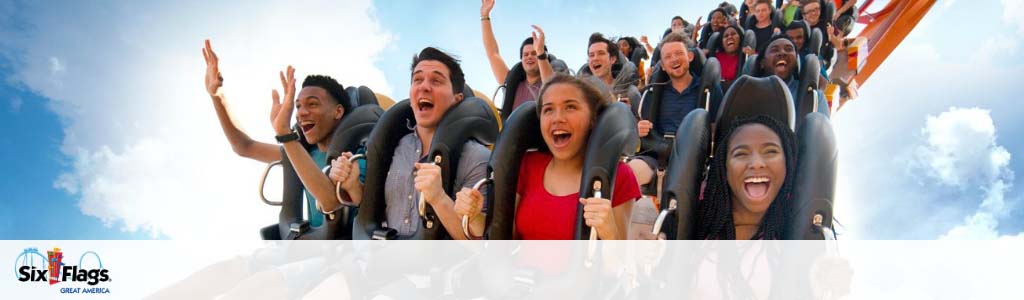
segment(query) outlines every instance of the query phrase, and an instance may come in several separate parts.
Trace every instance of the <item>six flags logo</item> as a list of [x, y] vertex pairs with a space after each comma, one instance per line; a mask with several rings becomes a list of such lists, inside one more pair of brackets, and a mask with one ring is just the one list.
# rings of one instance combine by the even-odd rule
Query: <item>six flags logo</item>
[[[59, 247], [47, 251], [45, 256], [35, 248], [27, 248], [16, 258], [15, 269], [16, 278], [22, 282], [31, 282], [48, 281], [51, 286], [61, 282], [84, 282], [91, 286], [95, 286], [99, 283], [110, 281], [109, 270], [103, 268], [99, 255], [89, 250], [81, 255], [78, 265], [68, 265], [64, 263], [64, 254]], [[95, 258], [99, 268], [87, 269], [81, 265], [88, 254]], [[42, 268], [44, 260], [46, 267]]]

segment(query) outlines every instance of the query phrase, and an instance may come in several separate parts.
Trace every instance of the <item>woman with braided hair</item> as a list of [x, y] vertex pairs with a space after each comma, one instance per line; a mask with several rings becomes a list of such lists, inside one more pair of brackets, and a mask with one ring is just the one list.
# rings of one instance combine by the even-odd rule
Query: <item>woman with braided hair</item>
[[790, 208], [795, 174], [797, 151], [794, 133], [784, 124], [770, 117], [762, 115], [735, 121], [725, 133], [719, 136], [709, 170], [705, 189], [697, 210], [697, 239], [733, 240], [738, 239], [781, 239]]

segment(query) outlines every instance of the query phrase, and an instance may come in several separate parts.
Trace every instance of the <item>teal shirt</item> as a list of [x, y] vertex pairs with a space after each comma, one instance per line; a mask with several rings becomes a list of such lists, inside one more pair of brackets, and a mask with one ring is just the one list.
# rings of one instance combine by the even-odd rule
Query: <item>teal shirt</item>
[[[309, 222], [311, 227], [320, 227], [324, 222], [325, 216], [316, 209], [316, 202], [315, 198], [308, 190], [304, 189], [305, 198], [307, 203], [307, 214], [309, 217]], [[318, 169], [322, 169], [328, 165], [326, 153], [319, 150], [316, 146], [309, 153]], [[366, 164], [365, 160], [359, 160], [357, 161], [360, 172], [359, 178], [360, 182], [365, 182]], [[356, 152], [356, 154], [361, 154], [365, 153], [365, 147], [360, 147]], [[354, 213], [350, 216], [354, 217]]]

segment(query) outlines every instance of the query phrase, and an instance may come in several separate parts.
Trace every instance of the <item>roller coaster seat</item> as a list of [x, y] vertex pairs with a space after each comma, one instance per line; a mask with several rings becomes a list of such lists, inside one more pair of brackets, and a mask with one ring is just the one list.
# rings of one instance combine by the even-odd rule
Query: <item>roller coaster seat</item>
[[[505, 128], [500, 134], [488, 166], [488, 172], [492, 177], [493, 192], [487, 196], [487, 206], [489, 210], [486, 221], [485, 237], [489, 239], [509, 240], [513, 238], [516, 203], [516, 190], [521, 162], [526, 153], [532, 149], [543, 151], [546, 147], [540, 133], [540, 124], [535, 102], [527, 102], [511, 113]], [[615, 101], [601, 109], [588, 139], [579, 197], [585, 198], [594, 196], [593, 182], [601, 182], [600, 189], [601, 195], [613, 195], [615, 173], [622, 158], [635, 152], [638, 138], [635, 120], [627, 105]], [[589, 235], [589, 227], [585, 226], [582, 217], [582, 208], [577, 207], [575, 239], [586, 239]]]
[[[775, 76], [759, 78], [744, 75], [738, 78], [726, 94], [716, 116], [703, 109], [697, 109], [687, 114], [676, 133], [677, 137], [667, 165], [660, 200], [662, 210], [655, 224], [654, 234], [664, 230], [668, 239], [690, 239], [694, 236], [696, 206], [702, 180], [714, 146], [712, 141], [735, 120], [758, 115], [768, 115], [786, 124], [793, 129], [795, 114], [789, 89], [782, 80]], [[718, 133], [713, 132], [710, 125], [713, 119], [716, 126]]]
[[[352, 239], [397, 239], [397, 231], [384, 225], [387, 220], [386, 211], [385, 192], [387, 176], [400, 140], [413, 131], [410, 123], [414, 121], [413, 112], [408, 99], [397, 103], [383, 115], [370, 134], [367, 149], [367, 172], [363, 198], [360, 204], [360, 213], [355, 220], [352, 230]], [[494, 113], [494, 109], [488, 101], [475, 97], [469, 97], [452, 105], [442, 118], [438, 125], [426, 156], [421, 159], [420, 163], [435, 162], [441, 167], [442, 185], [447, 195], [452, 198], [457, 190], [455, 184], [462, 148], [472, 140], [484, 145], [492, 145], [498, 134], [498, 118]], [[421, 207], [423, 226], [409, 239], [445, 239], [447, 234], [431, 207], [427, 205]]]
[[[710, 58], [701, 68], [700, 82], [697, 108], [716, 112], [723, 96], [721, 89], [721, 69], [716, 58]], [[658, 117], [665, 86], [671, 84], [666, 73], [657, 65], [653, 75], [652, 82], [646, 89], [639, 108], [639, 115], [641, 120], [648, 120], [658, 125]], [[648, 156], [657, 160], [659, 167], [666, 167], [673, 144], [672, 139], [676, 137], [675, 132], [669, 133], [662, 132], [655, 126], [650, 133], [641, 139], [640, 155]], [[656, 195], [658, 183], [653, 181], [645, 186], [644, 195]]]
[[[318, 227], [309, 227], [309, 221], [302, 218], [307, 205], [304, 199], [304, 187], [282, 147], [282, 151], [283, 194], [281, 203], [267, 203], [281, 206], [278, 224], [261, 228], [261, 238], [266, 239], [350, 239], [351, 218], [355, 213], [354, 208], [342, 207], [335, 214], [327, 215], [323, 224]], [[334, 130], [327, 153], [327, 162], [337, 157], [343, 152], [355, 152], [364, 145], [367, 138], [383, 111], [376, 103], [376, 98], [371, 90], [363, 86], [346, 89], [354, 104], [360, 104], [345, 114]], [[296, 132], [300, 135], [299, 141], [305, 149], [312, 150], [315, 145], [309, 145], [302, 136], [302, 131], [296, 128]], [[314, 209], [313, 213], [321, 213]], [[267, 173], [271, 169], [268, 165]]]

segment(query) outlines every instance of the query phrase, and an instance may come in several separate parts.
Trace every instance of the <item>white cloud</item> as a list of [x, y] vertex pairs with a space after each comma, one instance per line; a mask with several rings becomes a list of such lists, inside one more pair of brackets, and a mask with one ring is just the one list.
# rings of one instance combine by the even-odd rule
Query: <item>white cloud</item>
[[1000, 33], [985, 40], [978, 48], [976, 53], [970, 57], [970, 62], [974, 65], [991, 66], [1004, 61], [1008, 57], [1016, 57], [1018, 46], [1018, 38]]
[[996, 130], [988, 111], [976, 108], [965, 109], [955, 107], [937, 116], [928, 116], [922, 133], [926, 138], [926, 144], [918, 146], [917, 153], [918, 162], [925, 164], [927, 173], [945, 185], [961, 187], [991, 183], [1002, 178], [1008, 173], [1013, 174], [1008, 169], [1010, 155], [1008, 151], [996, 143]]
[[942, 239], [995, 239], [1001, 236], [996, 229], [1000, 218], [1005, 216], [1007, 205], [1006, 196], [1012, 187], [1014, 173], [1009, 167], [1011, 156], [1007, 150], [998, 144], [996, 130], [988, 110], [974, 108], [966, 109], [953, 107], [937, 116], [928, 116], [925, 127], [921, 131], [926, 143], [917, 147], [915, 165], [924, 169], [925, 174], [937, 180], [942, 185], [956, 187], [962, 190], [975, 190], [981, 193], [965, 193], [967, 200], [980, 201], [975, 213], [964, 218], [963, 223], [954, 227], [940, 237]]
[[1019, 34], [1024, 34], [1024, 15], [1021, 15], [1020, 11], [1024, 10], [1024, 0], [999, 0], [1003, 6], [1003, 13], [1002, 17], [1004, 22], [1017, 26], [1017, 30]]
[[10, 111], [14, 113], [20, 112], [20, 110], [23, 105], [23, 101], [20, 97], [16, 96], [12, 96], [12, 97], [9, 102], [10, 106]]
[[46, 98], [65, 124], [62, 150], [68, 159], [68, 170], [54, 182], [54, 186], [80, 198], [79, 207], [84, 214], [97, 217], [106, 224], [128, 230], [181, 239], [256, 238], [258, 228], [277, 221], [277, 209], [258, 202], [256, 186], [263, 165], [234, 155], [224, 137], [203, 86], [205, 67], [200, 49], [204, 38], [211, 38], [221, 61], [227, 97], [236, 121], [256, 140], [272, 141], [269, 120], [269, 90], [280, 87], [276, 72], [289, 64], [296, 66], [298, 78], [314, 73], [332, 75], [344, 85], [366, 85], [385, 94], [391, 92], [382, 72], [373, 65], [390, 40], [390, 34], [378, 26], [370, 1], [347, 1], [343, 3], [303, 4], [262, 3], [108, 4], [70, 4], [59, 7], [39, 7], [26, 22], [32, 22], [34, 32], [13, 44], [24, 48], [15, 79]]

